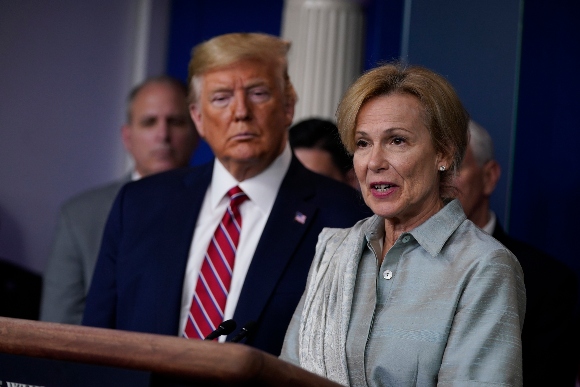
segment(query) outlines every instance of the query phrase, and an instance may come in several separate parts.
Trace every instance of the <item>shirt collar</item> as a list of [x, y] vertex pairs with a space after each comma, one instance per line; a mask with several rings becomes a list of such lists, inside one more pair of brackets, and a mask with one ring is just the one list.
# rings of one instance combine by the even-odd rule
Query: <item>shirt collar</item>
[[209, 188], [210, 194], [211, 208], [216, 209], [220, 202], [226, 195], [229, 190], [237, 185], [242, 189], [253, 203], [265, 213], [268, 213], [272, 207], [283, 179], [289, 167], [293, 155], [287, 142], [284, 150], [266, 169], [259, 174], [249, 179], [239, 182], [230, 174], [220, 161], [216, 157], [214, 165], [211, 184]]
[[440, 252], [447, 241], [460, 225], [466, 218], [466, 216], [458, 199], [454, 199], [448, 203], [439, 211], [425, 222], [409, 232], [426, 251], [435, 256]]
[[492, 235], [495, 228], [496, 222], [496, 215], [493, 211], [489, 211], [490, 218], [486, 225], [482, 228], [484, 231], [491, 235]]
[[[466, 218], [465, 214], [458, 199], [454, 199], [448, 203], [439, 211], [423, 223], [407, 233], [403, 233], [399, 236], [399, 240], [408, 234], [412, 235], [419, 244], [428, 252], [435, 257], [442, 249], [446, 242], [459, 226]], [[367, 240], [379, 239], [384, 237], [384, 219], [376, 215], [371, 218], [365, 233]]]

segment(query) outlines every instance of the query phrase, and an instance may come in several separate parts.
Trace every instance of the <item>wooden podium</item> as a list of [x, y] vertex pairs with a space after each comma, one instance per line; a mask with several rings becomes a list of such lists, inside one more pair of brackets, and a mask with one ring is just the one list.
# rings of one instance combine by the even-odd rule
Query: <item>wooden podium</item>
[[[25, 320], [0, 317], [0, 355], [16, 358], [15, 362], [27, 372], [27, 362], [31, 362], [28, 380], [10, 380], [10, 385], [0, 366], [0, 386], [15, 385], [54, 386], [59, 385], [57, 381], [34, 379], [34, 373], [41, 374], [38, 367], [53, 367], [48, 363], [32, 364], [36, 361], [54, 361], [67, 364], [97, 367], [96, 373], [101, 376], [107, 374], [99, 371], [98, 367], [112, 367], [116, 369], [137, 371], [147, 374], [148, 386], [289, 386], [293, 387], [322, 386], [335, 387], [339, 385], [327, 379], [311, 373], [259, 350], [241, 344], [213, 342], [158, 335]], [[113, 385], [104, 380], [94, 385]]]

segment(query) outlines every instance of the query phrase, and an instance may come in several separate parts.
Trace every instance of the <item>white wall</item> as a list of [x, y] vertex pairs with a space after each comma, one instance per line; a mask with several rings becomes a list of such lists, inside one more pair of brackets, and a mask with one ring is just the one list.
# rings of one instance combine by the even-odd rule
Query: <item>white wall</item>
[[[165, 50], [169, 0], [1, 0], [0, 5], [0, 256], [39, 272], [44, 268], [54, 233], [59, 206], [72, 195], [120, 176], [127, 170], [127, 159], [120, 140], [120, 128], [124, 121], [126, 95], [134, 83], [144, 76], [164, 72]], [[136, 53], [136, 42], [146, 33], [146, 49]], [[153, 15], [148, 19], [139, 15]]]

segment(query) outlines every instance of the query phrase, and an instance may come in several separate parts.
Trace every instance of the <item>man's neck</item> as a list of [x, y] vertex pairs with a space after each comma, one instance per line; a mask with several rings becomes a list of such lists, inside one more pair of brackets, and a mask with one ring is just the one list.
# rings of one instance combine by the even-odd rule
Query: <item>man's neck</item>
[[490, 219], [490, 213], [489, 206], [487, 205], [481, 205], [477, 210], [472, 213], [468, 215], [468, 218], [480, 228], [484, 228], [489, 221]]

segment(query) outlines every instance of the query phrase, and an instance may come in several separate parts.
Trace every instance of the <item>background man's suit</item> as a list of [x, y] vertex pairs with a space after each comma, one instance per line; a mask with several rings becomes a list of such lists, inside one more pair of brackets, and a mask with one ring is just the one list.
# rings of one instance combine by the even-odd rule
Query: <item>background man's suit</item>
[[573, 271], [560, 262], [541, 251], [529, 245], [511, 238], [497, 222], [492, 235], [518, 258], [523, 271], [527, 302], [526, 313], [522, 335], [523, 376], [524, 386], [574, 386], [575, 373], [577, 360], [574, 336], [578, 334], [574, 314], [577, 298], [577, 282]]
[[88, 292], [93, 272], [98, 256], [101, 240], [107, 217], [117, 194], [123, 185], [130, 180], [130, 174], [120, 180], [82, 193], [67, 201], [61, 208], [55, 238], [44, 277], [40, 320], [74, 324], [81, 324], [85, 301], [85, 296]]
[[[199, 167], [163, 173], [125, 186], [116, 200], [106, 227], [102, 247], [88, 298], [83, 324], [143, 332], [178, 335], [179, 322], [184, 275], [196, 220], [212, 175], [213, 162]], [[370, 213], [357, 192], [346, 185], [308, 171], [294, 157], [282, 182], [273, 207], [251, 262], [233, 318], [240, 326], [249, 321], [257, 321], [256, 329], [248, 338], [246, 343], [275, 355], [279, 355], [288, 324], [305, 287], [307, 273], [314, 255], [318, 235], [323, 227], [349, 227]], [[295, 219], [298, 213], [307, 216], [303, 224]]]

